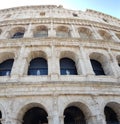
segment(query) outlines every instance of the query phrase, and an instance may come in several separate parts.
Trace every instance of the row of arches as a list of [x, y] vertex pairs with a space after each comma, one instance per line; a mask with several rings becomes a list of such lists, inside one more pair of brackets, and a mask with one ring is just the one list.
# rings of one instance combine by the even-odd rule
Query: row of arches
[[[97, 75], [111, 75], [112, 73], [111, 71], [109, 74], [108, 69], [108, 68], [106, 70], [106, 67], [109, 67], [109, 69], [112, 69], [108, 66], [109, 62], [106, 57], [102, 54], [98, 53], [99, 54], [95, 53], [91, 53], [89, 57], [90, 59], [91, 68], [92, 68], [94, 74]], [[28, 68], [27, 75], [48, 75], [48, 63], [47, 59], [42, 56], [37, 56], [39, 57], [36, 57], [30, 60]], [[59, 63], [60, 70], [59, 70], [61, 75], [79, 75], [75, 60], [72, 58], [67, 57], [65, 56], [66, 57], [62, 56], [64, 57], [60, 58]], [[0, 76], [8, 76], [12, 73], [11, 72], [14, 62], [14, 58], [9, 58], [11, 59], [7, 59], [3, 61], [1, 61], [0, 66]], [[120, 67], [120, 56], [117, 56], [118, 67]]]
[[[86, 106], [86, 105], [80, 102], [74, 102], [69, 104], [69, 105], [67, 105], [67, 107], [64, 109], [64, 111], [63, 111], [63, 123], [60, 124], [89, 124], [90, 122], [89, 122], [89, 119], [87, 119], [91, 117], [91, 115], [88, 115], [88, 113], [91, 114], [91, 112], [90, 112], [89, 107]], [[27, 107], [26, 106], [22, 108], [22, 110], [21, 111], [22, 111], [22, 113], [20, 111], [21, 115], [18, 114], [19, 117], [18, 118], [19, 121], [21, 119], [22, 124], [49, 124], [50, 122], [49, 122], [49, 115], [46, 109], [45, 109], [45, 107], [42, 105], [41, 104], [39, 105], [39, 104], [32, 103], [27, 105]], [[114, 103], [114, 102], [109, 103], [104, 108], [103, 110], [104, 117], [102, 118], [104, 120], [105, 119], [106, 124], [119, 124], [120, 123], [120, 110], [119, 109], [120, 108], [120, 105], [118, 103]], [[2, 112], [0, 112], [0, 117], [2, 119]], [[23, 109], [25, 109], [24, 111], [22, 111]], [[118, 110], [116, 108], [118, 108]], [[2, 124], [2, 122], [1, 123]]]
[[[28, 70], [28, 75], [48, 75], [48, 66], [47, 61], [43, 58], [36, 58], [32, 60], [31, 60]], [[75, 64], [76, 63], [72, 60], [68, 58], [62, 58], [60, 61], [60, 74], [63, 75], [78, 75], [77, 70]], [[9, 76], [11, 73], [12, 68], [14, 60], [13, 59], [9, 59], [5, 61], [0, 64], [0, 76]], [[101, 64], [101, 63], [95, 60], [91, 59], [90, 61], [94, 72], [96, 76], [97, 75], [105, 75], [105, 73]]]
[[[77, 32], [81, 38], [82, 39], [93, 39], [95, 38], [94, 33], [94, 31], [88, 27], [78, 27], [77, 30]], [[16, 27], [12, 29], [8, 32], [10, 32], [9, 34], [9, 38], [15, 39], [18, 38], [23, 38], [25, 33], [28, 30], [24, 27]], [[34, 29], [32, 29], [33, 35], [33, 37], [48, 37], [48, 33], [49, 29], [48, 27], [44, 25], [39, 25], [41, 26], [38, 26]], [[55, 28], [56, 32], [56, 36], [58, 37], [62, 37], [65, 38], [72, 37], [71, 33], [71, 29], [67, 26], [59, 26]], [[113, 32], [111, 35], [109, 31], [101, 29], [97, 29], [98, 34], [105, 40], [114, 40], [113, 36], [113, 33], [114, 33], [118, 39], [120, 39], [120, 35], [119, 31], [118, 33], [116, 33]], [[2, 33], [2, 31], [0, 28], [0, 33]]]

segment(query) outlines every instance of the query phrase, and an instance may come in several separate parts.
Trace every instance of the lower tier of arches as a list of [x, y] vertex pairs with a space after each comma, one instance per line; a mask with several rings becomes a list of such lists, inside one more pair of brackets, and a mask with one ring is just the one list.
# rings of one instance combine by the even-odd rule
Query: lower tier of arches
[[75, 95], [61, 95], [56, 94], [49, 96], [50, 95], [26, 96], [14, 97], [4, 98], [0, 98], [0, 124], [120, 124], [120, 98], [117, 96], [101, 96], [95, 97], [97, 96]]

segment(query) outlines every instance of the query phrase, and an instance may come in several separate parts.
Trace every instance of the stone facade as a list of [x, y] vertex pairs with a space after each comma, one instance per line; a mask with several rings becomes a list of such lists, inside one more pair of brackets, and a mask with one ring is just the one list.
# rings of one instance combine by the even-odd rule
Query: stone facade
[[[24, 124], [23, 119], [24, 115], [27, 111], [33, 107], [38, 107], [43, 109], [46, 111], [47, 115], [48, 124], [64, 124], [64, 112], [67, 107], [74, 106], [78, 107], [82, 111], [85, 116], [86, 124], [107, 124], [105, 116], [104, 110], [106, 106], [112, 108], [117, 115], [118, 123], [120, 123], [120, 53], [120, 20], [114, 17], [98, 12], [91, 10], [86, 10], [85, 12], [65, 9], [61, 6], [56, 6], [30, 6], [13, 8], [2, 10], [0, 10], [0, 63], [8, 59], [14, 59], [13, 67], [9, 76], [0, 76], [0, 102], [1, 120], [1, 124]], [[33, 76], [27, 75], [29, 65], [30, 61], [37, 57], [42, 57], [46, 59], [48, 64], [48, 75], [42, 76]], [[73, 60], [76, 66], [78, 75], [60, 75], [60, 58], [67, 57]], [[101, 63], [106, 75], [100, 76], [95, 75], [90, 62], [90, 59], [94, 59], [99, 61]], [[47, 37], [34, 37], [37, 30], [42, 30], [43, 35], [47, 30]], [[24, 32], [24, 38], [10, 38], [17, 32]]]

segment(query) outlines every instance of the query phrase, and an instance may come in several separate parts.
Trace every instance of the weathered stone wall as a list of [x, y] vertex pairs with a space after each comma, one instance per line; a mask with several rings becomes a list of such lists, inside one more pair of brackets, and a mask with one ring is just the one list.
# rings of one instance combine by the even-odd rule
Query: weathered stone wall
[[[87, 12], [69, 10], [65, 9], [60, 6], [39, 6], [35, 7], [23, 7], [4, 10], [0, 10], [0, 27], [1, 31], [0, 40], [0, 63], [8, 59], [13, 58], [14, 62], [11, 74], [10, 76], [0, 76], [0, 110], [2, 114], [1, 124], [21, 124], [23, 121], [23, 117], [26, 111], [33, 107], [40, 107], [44, 109], [48, 114], [48, 124], [64, 124], [64, 111], [66, 107], [71, 106], [76, 106], [80, 108], [85, 115], [86, 121], [89, 124], [106, 124], [105, 118], [104, 111], [105, 106], [109, 106], [114, 109], [118, 116], [120, 121], [120, 69], [119, 65], [120, 61], [120, 38], [115, 34], [120, 34], [120, 20], [110, 16], [97, 12], [90, 10], [85, 11]], [[48, 64], [48, 76], [28, 76], [27, 73], [29, 64], [31, 60], [36, 57], [43, 57], [47, 60]], [[72, 59], [75, 63], [77, 68], [78, 75], [60, 75], [60, 58], [67, 57]], [[101, 62], [106, 75], [104, 76], [95, 76], [89, 59], [95, 59]], [[46, 26], [48, 30], [48, 37], [45, 38], [33, 37], [34, 30], [39, 26]], [[67, 27], [70, 33], [70, 37], [61, 38], [56, 36], [57, 28], [60, 26]], [[19, 39], [11, 39], [11, 37], [15, 32], [21, 30], [25, 30], [24, 37]], [[89, 36], [93, 36], [83, 39], [79, 34], [79, 30]], [[77, 14], [77, 17], [74, 17], [73, 14]], [[106, 22], [102, 19], [104, 18], [107, 20]]]

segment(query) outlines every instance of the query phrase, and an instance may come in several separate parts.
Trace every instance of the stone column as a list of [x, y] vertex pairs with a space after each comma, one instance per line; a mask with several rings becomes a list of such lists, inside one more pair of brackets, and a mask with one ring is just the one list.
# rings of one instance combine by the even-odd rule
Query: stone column
[[24, 38], [29, 38], [33, 37], [33, 36], [32, 23], [31, 25], [31, 22], [28, 26], [28, 28], [25, 33], [24, 36]]
[[79, 31], [76, 31], [74, 26], [71, 24], [71, 27], [72, 31], [71, 29], [72, 33], [71, 31], [72, 37], [79, 38], [80, 36], [78, 32]]
[[58, 108], [58, 95], [54, 93], [53, 96], [53, 124], [60, 124], [59, 121]]
[[48, 37], [56, 37], [56, 31], [54, 30], [53, 21], [51, 20], [50, 30], [49, 28], [48, 33]]
[[24, 56], [23, 58], [25, 51], [25, 46], [22, 46], [19, 53], [17, 54], [19, 54], [15, 59], [12, 70], [11, 75], [14, 76], [22, 76], [25, 70], [26, 65], [27, 61], [27, 60]]
[[111, 36], [111, 37], [113, 40], [114, 41], [120, 42], [120, 40], [115, 34], [115, 33], [110, 30], [109, 31], [109, 32]]
[[97, 31], [93, 25], [92, 28], [93, 34], [96, 39], [101, 39], [102, 40], [103, 39]]
[[51, 79], [54, 80], [58, 79], [59, 74], [60, 70], [59, 63], [59, 58], [57, 57], [57, 53], [55, 49], [55, 46], [52, 45], [51, 48], [51, 58], [49, 58], [49, 65], [48, 63], [49, 69], [49, 74], [51, 75]]
[[120, 72], [118, 68], [118, 64], [116, 60], [116, 58], [112, 53], [110, 49], [108, 49], [108, 54], [109, 52], [110, 59], [108, 65], [109, 63], [108, 68], [108, 70], [110, 65], [111, 69], [110, 71], [112, 76], [113, 75], [117, 77], [119, 76], [119, 72]]
[[87, 56], [83, 47], [81, 45], [80, 47], [80, 55], [81, 53], [80, 57], [81, 56], [79, 60], [80, 62], [79, 61], [81, 68], [80, 66], [82, 73], [82, 74], [87, 75], [94, 75], [94, 73], [92, 69], [92, 66], [91, 65], [89, 56]]

